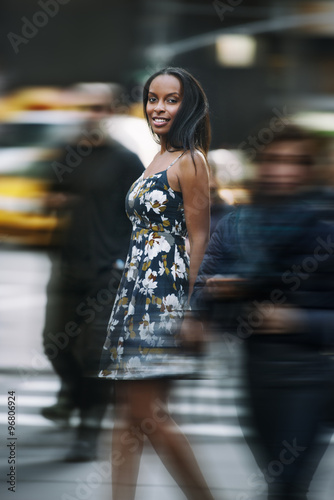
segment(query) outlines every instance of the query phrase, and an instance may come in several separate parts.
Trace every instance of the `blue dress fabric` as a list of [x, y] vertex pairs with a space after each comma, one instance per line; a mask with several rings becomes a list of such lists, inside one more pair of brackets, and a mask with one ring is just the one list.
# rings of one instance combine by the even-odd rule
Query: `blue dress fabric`
[[131, 187], [126, 198], [126, 212], [133, 226], [129, 249], [123, 274], [110, 318], [107, 337], [103, 350], [100, 376], [115, 379], [137, 379], [186, 376], [193, 372], [193, 360], [183, 352], [178, 340], [178, 330], [183, 317], [188, 297], [189, 258], [184, 244], [187, 234], [182, 194], [173, 190], [168, 184], [167, 170], [179, 159], [181, 155], [165, 170], [145, 178], [145, 171]]

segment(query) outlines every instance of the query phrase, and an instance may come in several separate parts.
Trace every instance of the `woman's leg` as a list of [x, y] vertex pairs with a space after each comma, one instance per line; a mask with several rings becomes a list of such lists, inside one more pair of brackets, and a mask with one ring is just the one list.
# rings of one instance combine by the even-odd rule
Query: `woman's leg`
[[[133, 419], [132, 427], [127, 435], [123, 434], [123, 443], [127, 438], [128, 452], [131, 438], [131, 445], [137, 456], [142, 449], [143, 439], [146, 435], [162, 461], [189, 500], [209, 500], [213, 499], [206, 482], [201, 472], [193, 452], [189, 443], [169, 414], [167, 408], [168, 383], [155, 380], [151, 381], [129, 382], [129, 388], [127, 392], [130, 413]], [[134, 463], [134, 453], [128, 463]], [[122, 442], [122, 437], [117, 439]], [[112, 500], [118, 500], [117, 496]], [[128, 461], [130, 456], [126, 455]]]
[[112, 477], [112, 500], [134, 500], [135, 496], [139, 467], [145, 436], [136, 426], [131, 410], [131, 398], [128, 393], [131, 392], [131, 386], [129, 382], [116, 382], [115, 387], [115, 394], [116, 398], [115, 409], [115, 421], [112, 436], [112, 453], [111, 457]]

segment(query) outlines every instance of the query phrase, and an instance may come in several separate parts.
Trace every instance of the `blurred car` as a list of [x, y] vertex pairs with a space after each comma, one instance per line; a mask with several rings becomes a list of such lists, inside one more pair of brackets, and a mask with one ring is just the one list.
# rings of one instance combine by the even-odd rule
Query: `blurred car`
[[7, 243], [46, 246], [55, 241], [56, 228], [61, 228], [62, 222], [58, 220], [55, 211], [49, 208], [45, 202], [51, 185], [55, 179], [51, 163], [58, 157], [62, 146], [73, 134], [77, 133], [79, 122], [77, 116], [72, 118], [68, 112], [52, 110], [46, 111], [24, 111], [16, 112], [2, 120], [0, 124], [0, 242]]

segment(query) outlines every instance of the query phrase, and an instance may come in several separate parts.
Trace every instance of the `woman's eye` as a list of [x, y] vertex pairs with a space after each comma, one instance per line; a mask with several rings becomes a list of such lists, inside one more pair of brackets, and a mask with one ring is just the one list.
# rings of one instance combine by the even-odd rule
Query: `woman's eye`
[[154, 102], [155, 102], [156, 98], [152, 97], [147, 100], [151, 103]]
[[175, 99], [170, 99], [167, 101], [173, 104], [178, 102], [177, 101], [176, 99]]

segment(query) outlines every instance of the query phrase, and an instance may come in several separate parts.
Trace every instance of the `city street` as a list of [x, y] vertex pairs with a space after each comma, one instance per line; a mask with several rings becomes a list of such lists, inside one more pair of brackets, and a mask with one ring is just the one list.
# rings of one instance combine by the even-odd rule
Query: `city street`
[[[0, 365], [0, 423], [1, 449], [0, 454], [1, 498], [20, 500], [100, 500], [111, 499], [110, 449], [113, 420], [113, 407], [109, 408], [103, 423], [103, 431], [100, 441], [98, 461], [84, 463], [65, 463], [63, 459], [70, 445], [77, 421], [75, 414], [71, 419], [68, 427], [62, 428], [40, 415], [41, 408], [55, 403], [59, 383], [42, 351], [41, 336], [46, 298], [45, 289], [50, 269], [50, 263], [46, 252], [2, 247], [0, 254], [0, 314], [1, 336]], [[265, 497], [265, 484], [244, 439], [237, 418], [236, 400], [242, 403], [243, 391], [239, 370], [241, 358], [237, 351], [229, 352], [223, 345], [219, 347], [221, 363], [215, 378], [197, 381], [177, 381], [171, 395], [170, 408], [176, 420], [189, 439], [202, 469], [216, 500], [259, 500]], [[136, 500], [181, 500], [185, 498], [146, 442], [140, 470]], [[334, 448], [331, 444], [314, 478], [310, 500], [331, 500], [334, 486], [332, 471], [334, 464]], [[15, 415], [12, 407], [15, 400]]]
[[[193, 457], [192, 450], [215, 500], [298, 500], [333, 500], [334, 484], [334, 309], [334, 63], [334, 1], [326, 0], [72, 0], [0, 0], [0, 96], [0, 500], [208, 500], [209, 495]], [[203, 325], [190, 321], [177, 326], [196, 273], [200, 273], [190, 305], [204, 309], [209, 321]], [[128, 262], [102, 362], [99, 358], [129, 242]], [[114, 384], [94, 377], [100, 366], [111, 375], [130, 379]], [[137, 472], [136, 451], [143, 449], [135, 497], [131, 488]], [[131, 380], [133, 375], [151, 380], [148, 384]], [[173, 345], [176, 330], [180, 346]], [[160, 387], [155, 374], [164, 377]]]

